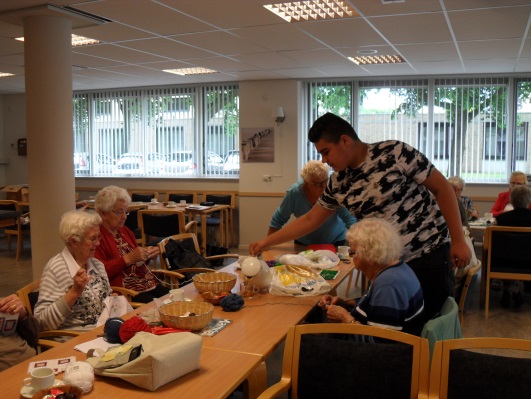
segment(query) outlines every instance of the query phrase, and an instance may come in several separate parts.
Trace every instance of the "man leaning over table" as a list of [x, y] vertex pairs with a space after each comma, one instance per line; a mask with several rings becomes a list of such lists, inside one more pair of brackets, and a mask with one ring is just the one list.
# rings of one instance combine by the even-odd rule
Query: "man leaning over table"
[[338, 208], [345, 207], [358, 221], [368, 217], [377, 217], [385, 219], [398, 229], [405, 246], [403, 257], [418, 277], [424, 293], [425, 315], [429, 319], [435, 316], [448, 296], [453, 296], [454, 283], [452, 267], [464, 267], [470, 262], [471, 252], [465, 241], [456, 198], [452, 188], [446, 179], [424, 155], [405, 143], [393, 140], [369, 144], [362, 142], [350, 124], [334, 114], [327, 113], [316, 120], [309, 132], [308, 136], [322, 157], [335, 171], [330, 177], [324, 193], [310, 211], [275, 233], [261, 240], [250, 244], [250, 254], [256, 255], [274, 245], [288, 241], [314, 230]]

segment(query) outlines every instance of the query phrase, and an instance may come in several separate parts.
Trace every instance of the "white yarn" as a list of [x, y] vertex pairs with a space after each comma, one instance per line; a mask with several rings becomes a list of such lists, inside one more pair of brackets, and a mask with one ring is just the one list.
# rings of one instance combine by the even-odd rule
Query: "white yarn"
[[90, 392], [93, 386], [94, 380], [94, 371], [93, 366], [86, 362], [78, 361], [67, 366], [64, 373], [63, 382], [67, 384], [75, 385], [82, 389], [84, 393]]

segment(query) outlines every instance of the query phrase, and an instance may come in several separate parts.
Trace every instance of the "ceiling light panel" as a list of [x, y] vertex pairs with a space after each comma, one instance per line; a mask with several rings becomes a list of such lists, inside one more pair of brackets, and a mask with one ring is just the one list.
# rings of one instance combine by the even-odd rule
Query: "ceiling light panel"
[[269, 4], [263, 6], [267, 9], [282, 18], [288, 22], [294, 22], [314, 20], [349, 18], [357, 15], [345, 2], [338, 0], [309, 0], [307, 1], [303, 1]]
[[[100, 43], [100, 41], [98, 40], [86, 37], [72, 34], [71, 37], [71, 45], [75, 47], [78, 46], [91, 45]], [[17, 37], [19, 38], [15, 38], [15, 40], [21, 41], [23, 42], [24, 41], [24, 37]]]
[[358, 65], [369, 65], [384, 64], [401, 63], [405, 63], [405, 60], [401, 56], [397, 55], [381, 55], [377, 56], [372, 56], [350, 57], [347, 58]]
[[14, 74], [8, 73], [6, 73], [0, 72], [0, 78], [5, 77], [14, 76]]
[[206, 68], [198, 67], [193, 67], [191, 68], [172, 69], [162, 70], [165, 72], [176, 74], [183, 76], [188, 75], [192, 75], [209, 74], [218, 73], [218, 71]]

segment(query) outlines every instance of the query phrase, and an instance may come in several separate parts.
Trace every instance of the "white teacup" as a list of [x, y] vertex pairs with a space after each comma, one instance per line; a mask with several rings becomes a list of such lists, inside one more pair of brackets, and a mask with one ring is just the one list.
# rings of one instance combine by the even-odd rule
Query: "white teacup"
[[35, 391], [36, 391], [53, 386], [55, 381], [55, 373], [53, 369], [48, 367], [39, 367], [34, 369], [31, 373], [31, 377], [25, 378], [22, 385], [31, 387]]
[[176, 206], [176, 205], [175, 201], [169, 201], [167, 205], [168, 206], [172, 207]]
[[184, 200], [180, 200], [180, 205], [186, 205], [187, 204], [186, 200], [182, 199]]
[[488, 212], [484, 214], [485, 219], [488, 220], [492, 219], [493, 217], [493, 213]]
[[339, 257], [343, 259], [347, 259], [349, 256], [350, 247], [348, 246], [338, 246], [338, 248], [337, 252]]
[[151, 201], [151, 203], [156, 203], [159, 201], [155, 198], [152, 198]]
[[182, 289], [172, 289], [169, 294], [172, 302], [183, 301], [185, 300], [184, 294], [184, 290]]

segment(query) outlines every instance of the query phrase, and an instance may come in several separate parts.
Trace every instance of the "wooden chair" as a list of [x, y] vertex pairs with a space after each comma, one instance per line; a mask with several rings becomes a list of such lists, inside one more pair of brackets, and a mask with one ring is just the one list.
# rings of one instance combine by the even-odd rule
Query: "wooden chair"
[[[258, 398], [263, 399], [274, 398], [291, 389], [291, 398], [341, 398], [360, 397], [383, 398], [427, 397], [428, 390], [429, 364], [428, 344], [426, 340], [417, 336], [395, 331], [371, 326], [352, 324], [325, 323], [327, 324], [305, 324], [292, 327], [288, 330], [283, 357], [281, 380], [264, 391]], [[376, 343], [355, 342], [355, 336], [373, 337], [381, 340]]]
[[[80, 335], [82, 332], [70, 330], [49, 330], [45, 331], [40, 331], [39, 336], [38, 345], [41, 351], [54, 347], [62, 343], [62, 342], [53, 340], [49, 338], [74, 337]], [[38, 290], [40, 286], [40, 280], [35, 280], [17, 291], [16, 293], [27, 310], [29, 314], [33, 315], [34, 308], [38, 300]]]
[[458, 308], [458, 314], [461, 327], [462, 329], [464, 322], [463, 316], [469, 306], [471, 300], [471, 296], [469, 294], [469, 290], [470, 286], [474, 284], [475, 281], [477, 281], [478, 273], [481, 268], [481, 263], [482, 262], [478, 261], [477, 265], [470, 268], [467, 273], [459, 299]]
[[197, 223], [193, 221], [186, 223], [184, 213], [178, 211], [166, 209], [142, 209], [138, 211], [138, 223], [141, 233], [141, 245], [144, 246], [157, 245], [161, 239], [172, 235], [188, 232], [197, 232]]
[[485, 232], [484, 239], [484, 253], [487, 257], [485, 285], [485, 317], [488, 319], [490, 290], [491, 279], [522, 280], [531, 281], [531, 238], [531, 227], [518, 227], [488, 226]]
[[23, 250], [23, 246], [24, 236], [30, 236], [30, 225], [28, 221], [27, 225], [22, 223], [21, 218], [25, 218], [29, 221], [29, 212], [23, 212], [18, 202], [14, 200], [0, 200], [0, 209], [5, 210], [10, 210], [18, 212], [19, 217], [17, 217], [14, 225], [4, 227], [4, 230], [7, 237], [8, 250], [11, 251], [11, 241], [13, 236], [17, 237], [16, 257], [16, 261], [18, 261]]
[[190, 192], [192, 193], [187, 192], [177, 191], [167, 191], [165, 196], [165, 200], [166, 202], [173, 201], [179, 204], [181, 200], [185, 200], [187, 204], [197, 204], [198, 202], [198, 196], [196, 192]]
[[234, 192], [216, 193], [204, 192], [202, 195], [202, 201], [214, 202], [215, 204], [224, 205], [229, 205], [229, 208], [226, 213], [226, 220], [224, 220], [223, 215], [213, 213], [212, 216], [207, 217], [207, 226], [213, 227], [218, 227], [220, 230], [220, 245], [223, 246], [230, 247], [234, 245], [234, 228], [233, 224], [234, 214], [234, 210], [236, 207], [236, 196]]
[[[530, 398], [528, 377], [531, 373], [531, 340], [504, 338], [487, 338], [479, 337], [440, 341], [436, 344], [431, 367], [429, 385], [429, 398], [436, 398], [505, 398], [517, 399]], [[525, 353], [520, 352], [519, 355], [524, 357], [516, 357], [516, 351], [525, 351]], [[485, 353], [487, 349], [497, 355]]]
[[110, 286], [113, 291], [113, 292], [124, 296], [127, 300], [133, 309], [136, 309], [143, 305], [144, 305], [144, 303], [136, 302], [133, 300], [134, 296], [138, 295], [138, 292], [134, 290], [128, 289], [124, 287], [115, 286]]

